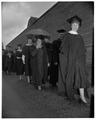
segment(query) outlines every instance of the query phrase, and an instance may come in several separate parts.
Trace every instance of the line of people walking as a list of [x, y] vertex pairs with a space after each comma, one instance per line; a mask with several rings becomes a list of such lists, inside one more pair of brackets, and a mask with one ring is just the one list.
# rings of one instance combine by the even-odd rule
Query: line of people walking
[[3, 61], [2, 59], [3, 65], [3, 70], [6, 74], [10, 75], [13, 71], [14, 72], [20, 77], [18, 79], [22, 80], [24, 75], [26, 76], [27, 82], [31, 84], [32, 83], [40, 90], [42, 89], [42, 85], [46, 84], [46, 82], [49, 82], [52, 87], [57, 87], [56, 84], [58, 81], [58, 73], [59, 55], [59, 50], [58, 43], [61, 41], [57, 40], [55, 42], [51, 42], [49, 37], [46, 37], [42, 35], [33, 36], [27, 35], [27, 42], [22, 48], [22, 45], [20, 44], [17, 45], [17, 49], [16, 50], [12, 52], [11, 49], [10, 45], [8, 51], [4, 51], [3, 49]]
[[6, 57], [7, 59], [4, 58], [6, 54], [3, 54], [3, 63], [5, 66], [4, 61], [7, 61], [6, 65], [7, 65], [6, 69], [4, 66], [3, 67], [4, 70], [10, 73], [11, 69], [11, 64], [12, 62], [11, 57], [14, 56], [13, 58], [15, 58], [13, 63], [15, 64], [15, 70], [14, 70], [18, 76], [19, 75], [21, 81], [23, 73], [26, 76], [28, 83], [33, 83], [35, 87], [39, 90], [43, 89], [42, 88], [42, 85], [47, 83], [48, 82], [54, 87], [58, 87], [59, 92], [63, 91], [66, 96], [72, 101], [77, 93], [80, 97], [80, 101], [87, 105], [87, 100], [85, 96], [85, 89], [87, 92], [87, 88], [91, 85], [90, 84], [87, 78], [86, 69], [86, 59], [85, 52], [86, 52], [83, 39], [81, 35], [78, 33], [78, 29], [82, 26], [82, 19], [76, 15], [68, 19], [67, 21], [70, 25], [71, 26], [71, 30], [70, 31], [66, 31], [63, 29], [61, 29], [57, 31], [59, 35], [58, 39], [53, 41], [53, 42], [50, 41], [50, 37], [46, 35], [42, 35], [40, 34], [36, 35], [35, 32], [31, 31], [29, 31], [34, 33], [35, 34], [27, 34], [27, 42], [23, 48], [19, 44], [17, 47], [16, 53], [15, 51], [13, 56], [10, 51], [7, 52]]

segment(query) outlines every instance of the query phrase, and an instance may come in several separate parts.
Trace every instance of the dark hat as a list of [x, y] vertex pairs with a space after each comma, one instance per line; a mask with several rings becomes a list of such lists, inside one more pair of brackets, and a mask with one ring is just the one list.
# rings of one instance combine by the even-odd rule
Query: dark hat
[[67, 31], [63, 29], [62, 29], [57, 30], [58, 33], [63, 33]]
[[6, 47], [11, 48], [11, 46], [8, 46]]
[[80, 25], [81, 27], [82, 19], [81, 18], [76, 15], [72, 17], [68, 19], [67, 18], [67, 22], [71, 24], [72, 22], [77, 21], [81, 24]]
[[26, 35], [28, 39], [32, 39], [33, 37], [33, 35], [27, 34]]
[[19, 44], [16, 46], [20, 47], [23, 45]]

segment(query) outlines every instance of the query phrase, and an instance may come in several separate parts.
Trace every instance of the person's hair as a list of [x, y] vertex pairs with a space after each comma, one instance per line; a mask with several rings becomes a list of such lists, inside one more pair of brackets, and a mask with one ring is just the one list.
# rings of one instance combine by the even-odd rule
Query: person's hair
[[27, 35], [28, 40], [29, 39], [32, 39], [33, 35]]
[[71, 22], [71, 26], [73, 23], [78, 23], [80, 28], [81, 26], [81, 22], [78, 21], [78, 20], [74, 20]]
[[22, 48], [22, 46], [23, 45], [19, 44], [17, 45], [17, 49], [18, 47]]
[[27, 40], [27, 44], [29, 39], [32, 40], [32, 38], [28, 38]]

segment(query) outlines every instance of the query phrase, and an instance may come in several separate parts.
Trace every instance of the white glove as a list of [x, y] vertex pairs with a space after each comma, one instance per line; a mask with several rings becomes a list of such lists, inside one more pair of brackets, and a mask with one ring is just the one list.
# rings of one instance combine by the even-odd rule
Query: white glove
[[50, 65], [50, 63], [48, 63], [48, 68]]
[[23, 54], [22, 57], [23, 64], [25, 64], [25, 56]]

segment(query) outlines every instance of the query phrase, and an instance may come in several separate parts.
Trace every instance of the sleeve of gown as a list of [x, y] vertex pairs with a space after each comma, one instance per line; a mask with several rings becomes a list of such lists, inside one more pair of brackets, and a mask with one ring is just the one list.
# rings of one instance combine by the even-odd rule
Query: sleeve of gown
[[78, 48], [79, 46], [78, 53], [78, 58], [82, 57], [80, 56], [85, 56], [86, 52], [86, 51], [83, 38], [81, 37], [79, 41], [79, 43]]
[[22, 54], [25, 55], [26, 53], [26, 47], [24, 46], [22, 50]]
[[17, 58], [18, 55], [17, 50], [15, 55]]
[[53, 40], [53, 46], [54, 50], [58, 53], [60, 52], [59, 49], [60, 45], [60, 41], [59, 40], [55, 40], [54, 42]]
[[66, 57], [67, 57], [69, 49], [69, 45], [68, 40], [69, 42], [67, 35], [64, 37], [63, 43], [61, 45], [60, 49], [60, 53], [64, 55]]
[[31, 55], [34, 56], [38, 53], [38, 50], [37, 49], [33, 49], [35, 50], [31, 51]]
[[78, 55], [77, 60], [80, 65], [80, 66], [85, 67], [86, 65], [86, 50], [84, 44], [83, 38], [81, 37], [80, 41], [79, 39], [78, 49], [79, 47], [78, 51]]
[[37, 60], [38, 58], [38, 63], [41, 64], [41, 61], [43, 57], [42, 56], [42, 49], [38, 49], [38, 53]]
[[[43, 53], [42, 49], [38, 49], [37, 58], [37, 63], [39, 64], [37, 64], [40, 75], [41, 75], [42, 75], [43, 71], [43, 63], [44, 65], [43, 60]], [[42, 76], [40, 76], [40, 77], [41, 77]]]
[[44, 47], [43, 48], [43, 54], [44, 58], [48, 64], [49, 59], [48, 61], [48, 55], [46, 46]]

